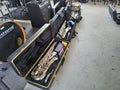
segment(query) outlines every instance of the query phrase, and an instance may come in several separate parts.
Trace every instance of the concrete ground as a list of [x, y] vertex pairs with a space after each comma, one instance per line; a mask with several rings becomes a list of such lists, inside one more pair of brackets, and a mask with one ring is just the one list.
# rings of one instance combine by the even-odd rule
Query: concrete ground
[[[78, 35], [76, 38], [72, 40], [71, 46], [68, 53], [67, 53], [65, 62], [63, 66], [60, 69], [57, 76], [52, 85], [50, 89], [51, 90], [120, 90], [120, 25], [116, 25], [116, 24], [112, 19], [109, 14], [108, 9], [108, 7], [102, 4], [92, 5], [94, 4], [91, 3], [87, 4], [83, 4], [81, 5], [83, 18], [81, 22], [77, 24], [76, 31], [77, 29]], [[13, 68], [9, 68], [11, 74], [8, 73], [6, 77], [2, 80], [12, 89], [10, 90], [23, 90], [24, 87], [24, 90], [43, 90], [39, 88], [34, 86], [27, 83], [27, 85], [23, 78], [18, 77], [16, 73], [11, 69]], [[120, 7], [116, 7], [119, 12], [120, 12]]]
[[[72, 40], [72, 43], [69, 51], [67, 54], [65, 62], [63, 66], [59, 71], [57, 77], [53, 83], [51, 89], [49, 90], [120, 90], [120, 25], [117, 25], [112, 19], [109, 14], [107, 6], [100, 4], [94, 5], [91, 3], [87, 4], [82, 4], [82, 14], [83, 18], [81, 22], [77, 24], [77, 28], [76, 29], [79, 34], [76, 38]], [[24, 90], [42, 90], [29, 84], [27, 84]], [[120, 7], [116, 7], [119, 12], [120, 12]]]

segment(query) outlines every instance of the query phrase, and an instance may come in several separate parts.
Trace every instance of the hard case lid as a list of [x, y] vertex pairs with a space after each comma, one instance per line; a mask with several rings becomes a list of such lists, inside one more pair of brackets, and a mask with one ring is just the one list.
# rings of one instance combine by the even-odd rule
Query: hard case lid
[[12, 65], [15, 70], [18, 74], [19, 75], [23, 77], [25, 77], [28, 72], [36, 62], [38, 58], [40, 58], [41, 55], [40, 54], [45, 50], [47, 46], [52, 40], [52, 35], [50, 27], [50, 24], [45, 24], [45, 25], [34, 34], [33, 34], [31, 38], [28, 39], [26, 43], [25, 43], [19, 48], [9, 56], [7, 60], [10, 62], [11, 62]]

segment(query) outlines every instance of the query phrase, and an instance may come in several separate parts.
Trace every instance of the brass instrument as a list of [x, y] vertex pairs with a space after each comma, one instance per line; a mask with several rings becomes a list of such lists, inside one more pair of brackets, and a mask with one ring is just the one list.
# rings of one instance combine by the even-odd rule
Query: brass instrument
[[31, 76], [36, 80], [41, 80], [45, 77], [48, 70], [52, 63], [53, 63], [57, 60], [59, 60], [57, 59], [59, 58], [54, 55], [58, 54], [53, 51], [56, 44], [56, 41], [50, 48], [44, 57], [40, 60], [39, 64], [35, 67], [31, 73]]
[[[38, 64], [33, 70], [31, 73], [31, 77], [36, 80], [43, 80], [45, 78], [45, 82], [47, 82], [49, 77], [52, 73], [50, 74], [49, 72], [47, 75], [47, 72], [51, 65], [57, 60], [58, 60], [58, 56], [56, 55], [62, 55], [62, 54], [64, 51], [64, 47], [66, 47], [67, 43], [63, 41], [60, 43], [57, 44], [55, 41], [55, 43], [53, 43], [53, 44], [48, 51], [44, 57], [40, 60]], [[66, 27], [66, 22], [65, 20], [62, 26], [59, 31], [59, 35], [63, 38], [65, 38], [66, 34], [71, 28], [72, 27]], [[56, 43], [57, 45], [56, 47]], [[44, 77], [46, 76], [46, 78]]]
[[66, 22], [65, 20], [62, 26], [59, 31], [59, 35], [60, 34], [62, 38], [65, 38], [66, 34], [71, 28], [72, 27], [67, 27], [66, 29]]
[[52, 70], [47, 76], [45, 79], [45, 83], [49, 82], [48, 81], [48, 80], [54, 71], [53, 68]]

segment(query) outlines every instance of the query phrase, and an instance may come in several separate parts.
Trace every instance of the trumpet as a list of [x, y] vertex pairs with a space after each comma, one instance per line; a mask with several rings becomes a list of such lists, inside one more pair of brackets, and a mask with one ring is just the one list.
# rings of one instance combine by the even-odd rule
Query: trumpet
[[44, 57], [40, 60], [38, 64], [33, 70], [31, 73], [31, 77], [33, 77], [33, 79], [37, 80], [41, 80], [45, 78], [43, 77], [45, 77], [48, 70], [52, 64], [53, 63], [57, 60], [58, 60], [58, 57], [54, 56], [58, 54], [53, 51], [56, 44], [56, 41], [50, 48]]

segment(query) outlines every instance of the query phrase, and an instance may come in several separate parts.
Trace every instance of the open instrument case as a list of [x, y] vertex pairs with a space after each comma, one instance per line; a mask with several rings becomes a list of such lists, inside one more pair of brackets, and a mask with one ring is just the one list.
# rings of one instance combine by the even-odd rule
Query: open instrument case
[[76, 22], [74, 20], [66, 18], [66, 10], [63, 6], [57, 13], [50, 21], [50, 23], [46, 24], [40, 29], [30, 38], [27, 40], [25, 44], [24, 44], [18, 49], [8, 57], [8, 61], [10, 61], [13, 67], [18, 74], [19, 75], [23, 77], [30, 83], [34, 85], [45, 89], [49, 89], [52, 83], [52, 82], [56, 76], [58, 70], [62, 64], [63, 64], [65, 55], [67, 53], [68, 47], [69, 49], [71, 39], [75, 36], [75, 26]]

